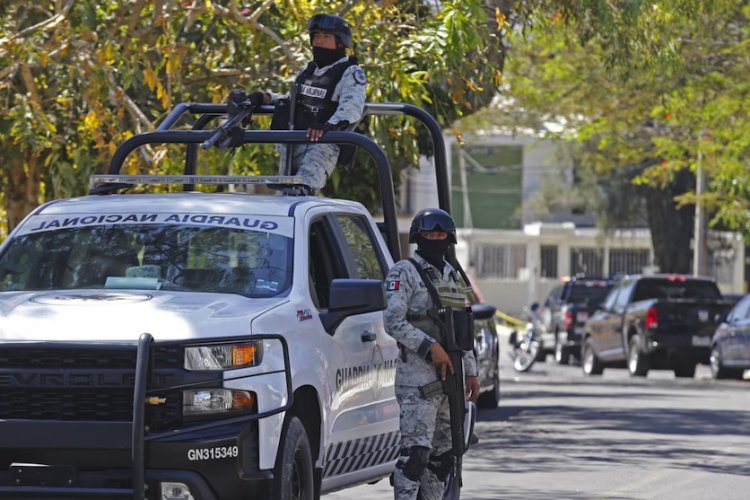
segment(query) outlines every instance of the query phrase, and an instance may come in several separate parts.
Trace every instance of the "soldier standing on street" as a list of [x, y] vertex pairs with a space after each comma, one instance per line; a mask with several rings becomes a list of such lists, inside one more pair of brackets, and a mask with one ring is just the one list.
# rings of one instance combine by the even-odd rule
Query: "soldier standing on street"
[[[384, 315], [386, 331], [398, 341], [401, 351], [396, 373], [395, 389], [400, 408], [401, 453], [394, 474], [394, 496], [396, 500], [416, 499], [439, 500], [443, 498], [443, 482], [452, 468], [450, 417], [446, 395], [441, 393], [424, 398], [419, 388], [427, 386], [454, 370], [449, 357], [440, 342], [442, 334], [433, 322], [427, 318], [427, 311], [440, 306], [434, 305], [427, 287], [433, 285], [437, 290], [443, 306], [463, 308], [466, 304], [465, 290], [469, 288], [456, 271], [445, 259], [449, 246], [456, 243], [455, 225], [449, 214], [441, 209], [426, 209], [416, 214], [410, 229], [409, 242], [418, 244], [414, 263], [407, 259], [396, 263], [386, 277], [387, 308]], [[472, 351], [464, 351], [463, 357], [467, 397], [475, 401], [479, 394], [476, 360]], [[433, 283], [425, 284], [414, 264], [420, 265]]]
[[[349, 25], [339, 16], [328, 14], [316, 14], [309, 21], [307, 26], [313, 53], [313, 60], [299, 73], [294, 82], [294, 91], [286, 94], [278, 94], [267, 92], [253, 92], [249, 97], [258, 104], [264, 103], [277, 105], [270, 128], [280, 130], [289, 129], [291, 109], [293, 105], [293, 129], [307, 131], [307, 137], [313, 142], [318, 141], [327, 131], [344, 129], [362, 118], [366, 97], [366, 75], [358, 65], [357, 59], [346, 55], [346, 49], [352, 47], [352, 34]], [[335, 144], [312, 144], [293, 147], [279, 144], [277, 148], [281, 156], [280, 175], [294, 174], [303, 177], [306, 183], [315, 190], [322, 189], [338, 161], [341, 148]], [[285, 172], [287, 149], [292, 150], [292, 172]], [[296, 102], [289, 103], [293, 94]]]

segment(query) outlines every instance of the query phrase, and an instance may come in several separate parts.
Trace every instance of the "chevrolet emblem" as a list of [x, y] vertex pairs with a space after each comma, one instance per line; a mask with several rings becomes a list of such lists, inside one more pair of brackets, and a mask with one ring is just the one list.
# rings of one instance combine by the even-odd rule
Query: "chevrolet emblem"
[[165, 398], [160, 397], [156, 396], [152, 396], [145, 399], [146, 404], [153, 405], [155, 406], [158, 405], [166, 403], [167, 399]]

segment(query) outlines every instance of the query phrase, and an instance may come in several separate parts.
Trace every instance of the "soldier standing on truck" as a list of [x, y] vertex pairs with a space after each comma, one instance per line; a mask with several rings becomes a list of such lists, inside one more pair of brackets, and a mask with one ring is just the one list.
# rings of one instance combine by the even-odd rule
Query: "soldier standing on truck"
[[[355, 57], [347, 56], [346, 50], [352, 48], [352, 35], [350, 27], [342, 17], [329, 14], [315, 14], [307, 24], [314, 59], [297, 75], [291, 91], [285, 94], [266, 92], [253, 92], [249, 97], [257, 105], [263, 103], [276, 105], [271, 128], [278, 130], [306, 130], [308, 138], [313, 142], [318, 141], [327, 131], [344, 129], [361, 119], [366, 99], [366, 76]], [[340, 159], [341, 147], [335, 144], [312, 144], [293, 147], [289, 145], [276, 146], [281, 156], [279, 175], [297, 175], [302, 177], [307, 185], [317, 191], [323, 188], [328, 178]], [[291, 151], [291, 170], [287, 170], [287, 154]]]
[[[428, 287], [436, 289], [443, 307], [464, 308], [467, 300], [465, 292], [467, 285], [446, 259], [450, 245], [456, 243], [455, 224], [448, 213], [439, 209], [426, 209], [416, 214], [410, 229], [409, 242], [417, 244], [416, 257], [396, 262], [386, 278], [387, 308], [384, 315], [386, 331], [399, 343], [401, 354], [397, 365], [395, 389], [400, 411], [401, 450], [394, 474], [394, 498], [398, 500], [417, 499], [438, 500], [443, 498], [443, 484], [454, 465], [451, 449], [451, 426], [447, 395], [442, 391], [425, 391], [426, 387], [433, 387], [455, 369], [442, 344], [442, 333], [429, 315], [441, 304], [435, 304]], [[463, 352], [466, 393], [470, 400], [476, 400], [479, 394], [476, 360], [471, 349]], [[421, 276], [427, 276], [431, 282], [425, 283]]]

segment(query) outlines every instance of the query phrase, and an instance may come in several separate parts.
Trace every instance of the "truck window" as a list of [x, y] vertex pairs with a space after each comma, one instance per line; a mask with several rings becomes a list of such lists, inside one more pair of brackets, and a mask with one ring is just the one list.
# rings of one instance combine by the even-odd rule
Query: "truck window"
[[634, 296], [633, 301], [653, 299], [721, 299], [721, 294], [718, 288], [714, 282], [702, 280], [678, 279], [659, 278], [659, 279], [646, 278], [639, 280]]
[[574, 283], [570, 290], [569, 296], [566, 302], [574, 304], [597, 304], [606, 298], [611, 286], [604, 282], [598, 283], [591, 283], [580, 282], [578, 283]]
[[120, 288], [243, 294], [252, 297], [270, 297], [284, 294], [291, 285], [292, 267], [290, 259], [291, 238], [279, 234], [233, 228], [175, 224], [103, 224], [83, 227], [75, 227], [22, 235], [14, 239], [0, 258], [0, 291]]
[[346, 244], [346, 249], [351, 268], [349, 274], [351, 278], [384, 280], [385, 276], [384, 266], [377, 252], [378, 244], [374, 239], [366, 221], [364, 217], [345, 214], [334, 215]]
[[603, 310], [611, 311], [614, 307], [614, 305], [621, 287], [618, 286], [613, 288], [607, 296], [602, 306]]
[[311, 298], [318, 309], [327, 309], [329, 304], [330, 284], [334, 278], [347, 278], [346, 270], [343, 264], [338, 247], [335, 243], [329, 224], [324, 217], [312, 223], [309, 235], [309, 266], [310, 272], [309, 279], [311, 286]]
[[618, 313], [623, 313], [629, 302], [630, 297], [632, 293], [635, 282], [628, 280], [623, 280], [617, 297], [614, 304], [613, 310]]

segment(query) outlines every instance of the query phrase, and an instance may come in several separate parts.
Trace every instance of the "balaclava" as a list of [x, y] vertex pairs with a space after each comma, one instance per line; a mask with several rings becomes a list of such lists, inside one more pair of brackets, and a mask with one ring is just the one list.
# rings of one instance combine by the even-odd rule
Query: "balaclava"
[[345, 51], [345, 47], [339, 47], [335, 49], [331, 49], [315, 46], [312, 48], [313, 56], [313, 60], [319, 68], [325, 67], [330, 65], [342, 58], [346, 55]]
[[441, 240], [429, 240], [420, 235], [417, 240], [417, 252], [429, 263], [442, 271], [446, 254], [449, 247], [452, 243], [450, 239], [446, 238]]

